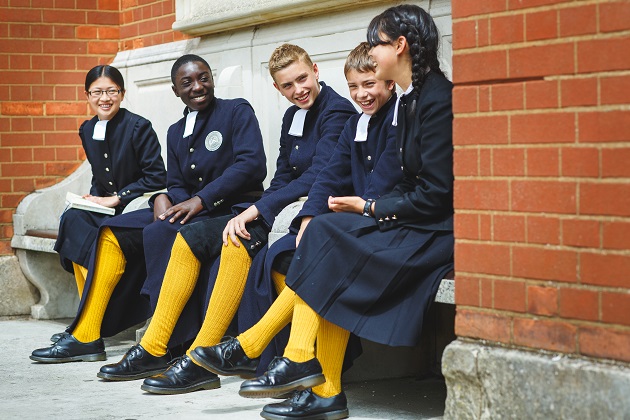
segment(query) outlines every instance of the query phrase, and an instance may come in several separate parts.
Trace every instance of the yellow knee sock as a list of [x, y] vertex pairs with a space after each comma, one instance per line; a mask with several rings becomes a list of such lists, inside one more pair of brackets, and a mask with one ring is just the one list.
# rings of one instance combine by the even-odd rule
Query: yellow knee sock
[[284, 356], [295, 362], [305, 362], [315, 357], [315, 343], [320, 319], [319, 315], [308, 306], [299, 296], [295, 295], [295, 303], [289, 340], [284, 352]]
[[228, 245], [222, 247], [219, 270], [202, 326], [194, 341], [186, 353], [189, 357], [191, 351], [199, 346], [209, 346], [217, 344], [224, 335], [241, 301], [252, 260], [243, 244], [238, 247], [228, 240]]
[[79, 297], [82, 296], [88, 271], [88, 269], [76, 263], [72, 262], [75, 280], [76, 281]]
[[178, 233], [173, 245], [154, 314], [140, 343], [145, 350], [154, 356], [162, 356], [166, 354], [168, 342], [178, 320], [196, 285], [201, 266], [200, 261], [195, 257], [185, 239]]
[[290, 289], [286, 287], [284, 282], [285, 276], [275, 271], [271, 272], [276, 290], [280, 290], [279, 296], [258, 323], [237, 337], [238, 340], [246, 355], [251, 358], [259, 357], [272, 339], [290, 322], [293, 312], [295, 293]]
[[329, 398], [339, 394], [342, 390], [341, 381], [342, 367], [350, 332], [320, 317], [320, 326], [317, 335], [317, 357], [322, 367], [326, 381], [324, 384], [313, 387], [312, 391], [317, 395], [324, 398]]
[[106, 227], [102, 231], [97, 243], [96, 260], [92, 283], [87, 296], [85, 304], [76, 327], [72, 333], [79, 342], [90, 342], [100, 338], [100, 330], [103, 318], [110, 298], [124, 271], [126, 264], [126, 260], [115, 236], [110, 229]]

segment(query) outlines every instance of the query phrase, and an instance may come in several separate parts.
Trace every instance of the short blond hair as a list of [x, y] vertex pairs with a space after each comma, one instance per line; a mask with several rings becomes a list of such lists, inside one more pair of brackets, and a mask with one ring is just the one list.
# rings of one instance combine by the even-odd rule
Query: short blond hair
[[346, 78], [350, 70], [354, 70], [361, 73], [371, 72], [375, 72], [375, 67], [374, 62], [369, 53], [370, 49], [371, 48], [367, 42], [362, 42], [351, 51], [346, 60], [344, 67], [344, 74]]
[[302, 48], [296, 45], [285, 43], [274, 50], [269, 60], [269, 70], [272, 77], [279, 71], [284, 69], [297, 61], [301, 61], [312, 67], [313, 63], [307, 52]]

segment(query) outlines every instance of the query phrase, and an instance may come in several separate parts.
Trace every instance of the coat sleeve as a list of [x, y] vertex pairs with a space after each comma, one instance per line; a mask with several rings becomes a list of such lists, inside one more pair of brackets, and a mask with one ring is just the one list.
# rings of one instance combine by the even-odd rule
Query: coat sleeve
[[125, 206], [134, 199], [142, 195], [147, 192], [156, 191], [165, 187], [166, 183], [166, 172], [161, 154], [161, 149], [158, 138], [149, 121], [141, 117], [136, 123], [132, 135], [132, 143], [136, 159], [136, 163], [142, 174], [140, 178], [124, 187], [120, 190], [128, 192], [125, 196], [121, 197], [121, 204]]
[[386, 230], [403, 224], [420, 222], [428, 224], [442, 220], [452, 215], [453, 201], [453, 160], [451, 87], [446, 85], [427, 94], [426, 99], [420, 102], [420, 123], [418, 129], [414, 130], [415, 142], [420, 145], [420, 157], [405, 156], [406, 159], [421, 159], [421, 168], [417, 176], [406, 175], [403, 181], [396, 186], [391, 193], [377, 200], [375, 206], [375, 215], [381, 229]]
[[366, 190], [362, 197], [364, 199], [370, 198], [375, 199], [390, 192], [402, 179], [403, 174], [398, 161], [396, 138], [396, 129], [388, 121], [386, 131], [380, 134], [387, 136], [385, 146], [370, 176]]

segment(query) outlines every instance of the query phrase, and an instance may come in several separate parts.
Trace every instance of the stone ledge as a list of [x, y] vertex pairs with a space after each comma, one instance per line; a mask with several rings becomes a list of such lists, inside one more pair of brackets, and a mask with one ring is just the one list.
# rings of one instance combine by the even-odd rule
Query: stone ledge
[[554, 354], [496, 347], [475, 342], [457, 340], [446, 347], [442, 361], [442, 369], [448, 389], [444, 419], [539, 418], [572, 418], [578, 419], [630, 418], [630, 366], [582, 358], [575, 358], [560, 354]]

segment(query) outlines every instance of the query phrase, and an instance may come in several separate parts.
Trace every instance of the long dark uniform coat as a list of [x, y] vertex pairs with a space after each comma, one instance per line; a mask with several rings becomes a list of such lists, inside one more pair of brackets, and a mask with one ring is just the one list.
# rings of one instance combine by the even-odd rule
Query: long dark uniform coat
[[[355, 140], [359, 115], [354, 116], [349, 119], [339, 139], [336, 149], [327, 166], [322, 170], [308, 195], [308, 199], [292, 224], [291, 233], [283, 237], [272, 245], [264, 260], [259, 261], [255, 269], [251, 269], [243, 300], [238, 312], [239, 330], [243, 332], [257, 322], [267, 311], [277, 296], [270, 275], [272, 268], [284, 271], [275, 265], [280, 260], [286, 261], [295, 249], [296, 233], [299, 229], [302, 217], [307, 216], [318, 216], [330, 212], [327, 202], [329, 196], [341, 196], [356, 195], [365, 198], [376, 198], [390, 191], [402, 178], [403, 174], [398, 163], [396, 148], [396, 129], [391, 125], [396, 98], [392, 97], [370, 120], [367, 141], [360, 142]], [[265, 370], [272, 357], [282, 354], [288, 335], [288, 327], [282, 333], [277, 335], [264, 352], [259, 364], [261, 372]], [[356, 354], [361, 350], [355, 347], [352, 352]]]
[[[167, 195], [174, 205], [196, 196], [201, 198], [205, 208], [186, 223], [228, 214], [232, 205], [243, 200], [249, 192], [262, 190], [262, 181], [266, 175], [266, 164], [260, 129], [251, 105], [244, 99], [224, 100], [215, 98], [207, 109], [198, 113], [192, 135], [183, 138], [186, 120], [185, 116], [169, 128], [167, 138]], [[153, 209], [149, 208], [135, 211], [112, 218], [102, 225], [111, 227], [127, 260], [125, 271], [108, 304], [101, 330], [101, 336], [109, 336], [148, 318], [152, 312], [148, 299], [140, 293], [144, 283], [144, 293], [157, 298], [172, 246], [177, 232], [182, 226], [178, 221], [172, 224], [165, 220], [153, 220]], [[90, 262], [86, 290], [91, 286], [93, 269], [97, 255], [93, 255]], [[82, 299], [75, 322], [69, 329], [73, 329], [84, 306], [86, 299]], [[159, 282], [145, 282], [148, 272], [151, 279], [159, 279]]]
[[286, 282], [308, 305], [327, 320], [363, 338], [389, 345], [415, 345], [419, 342], [423, 318], [436, 293], [443, 275], [453, 269], [452, 137], [451, 83], [441, 75], [430, 71], [420, 91], [416, 89], [401, 98], [398, 114], [397, 140], [399, 156], [405, 177], [389, 194], [377, 199], [375, 205], [375, 219], [353, 214], [335, 213], [315, 217], [306, 229], [288, 272]]
[[[287, 109], [283, 118], [278, 159], [274, 176], [261, 198], [254, 203], [261, 214], [255, 222], [249, 223], [247, 228], [252, 236], [251, 240], [240, 239], [254, 259], [262, 249], [266, 250], [268, 234], [276, 217], [284, 207], [301, 197], [306, 196], [320, 171], [326, 166], [334, 150], [345, 123], [356, 112], [352, 104], [321, 81], [321, 91], [306, 115], [301, 138], [288, 134], [294, 116], [299, 108], [294, 105]], [[210, 275], [205, 276], [201, 273], [196, 287], [205, 291], [200, 296], [192, 295], [191, 300], [201, 298], [203, 305], [207, 305], [216, 279], [220, 250], [222, 245], [221, 234], [231, 215], [227, 219], [217, 218], [189, 225], [180, 230], [194, 254], [206, 266], [211, 266]], [[195, 304], [189, 301], [171, 337], [170, 345], [179, 344], [194, 337], [200, 327], [189, 315], [188, 307]], [[233, 207], [233, 212], [237, 214], [249, 207], [252, 203], [242, 203]]]
[[[92, 139], [95, 124], [99, 121], [97, 116], [81, 124], [79, 134], [86, 156], [92, 167], [91, 195], [103, 197], [116, 195], [120, 192], [129, 190], [134, 193], [120, 197], [121, 202], [116, 208], [116, 214], [120, 214], [127, 204], [144, 193], [163, 189], [166, 185], [166, 172], [161, 154], [161, 148], [157, 136], [148, 120], [125, 109], [121, 108], [107, 124], [105, 138], [101, 141]], [[58, 238], [54, 248], [60, 255], [63, 267], [72, 272], [72, 261], [87, 268], [92, 247], [96, 239], [99, 225], [113, 216], [70, 208], [61, 216]]]

